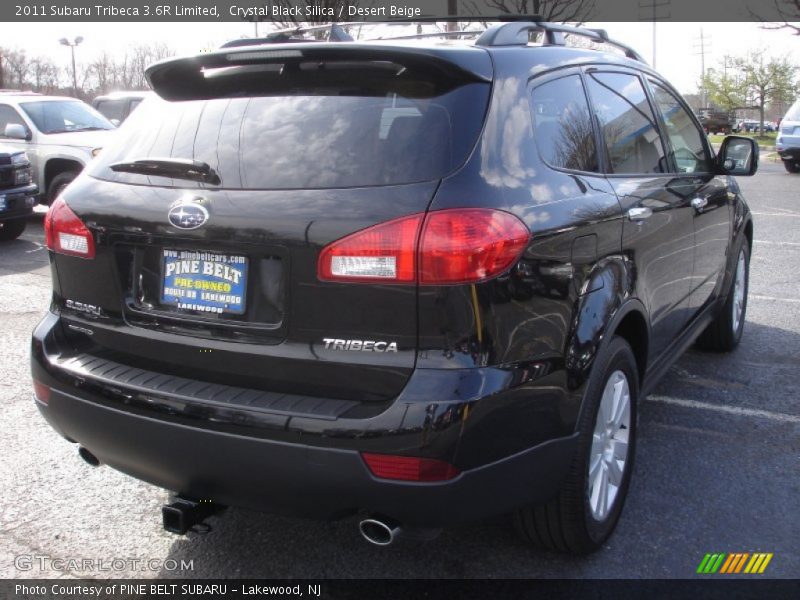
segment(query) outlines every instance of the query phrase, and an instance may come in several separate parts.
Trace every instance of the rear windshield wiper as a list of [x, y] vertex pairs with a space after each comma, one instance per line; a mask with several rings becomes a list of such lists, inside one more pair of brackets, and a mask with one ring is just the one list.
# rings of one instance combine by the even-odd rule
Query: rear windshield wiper
[[212, 167], [204, 162], [186, 159], [164, 158], [148, 158], [135, 160], [130, 162], [123, 162], [112, 164], [109, 168], [116, 172], [123, 172], [189, 180], [216, 185], [221, 183], [220, 177]]

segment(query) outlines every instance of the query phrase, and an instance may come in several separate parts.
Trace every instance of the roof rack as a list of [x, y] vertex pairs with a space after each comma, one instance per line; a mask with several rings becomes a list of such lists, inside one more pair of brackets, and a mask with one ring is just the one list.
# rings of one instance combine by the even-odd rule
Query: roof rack
[[565, 46], [564, 34], [585, 37], [595, 42], [604, 43], [616, 47], [623, 51], [626, 57], [646, 64], [644, 58], [632, 48], [620, 42], [610, 39], [606, 31], [602, 29], [593, 29], [533, 20], [529, 21], [514, 21], [501, 23], [488, 28], [476, 41], [476, 45], [487, 47], [527, 45], [531, 31], [544, 33], [544, 45]]
[[528, 45], [531, 32], [544, 32], [544, 45], [555, 46], [565, 46], [564, 34], [585, 37], [595, 42], [608, 44], [622, 50], [627, 58], [646, 64], [645, 60], [637, 51], [626, 45], [610, 38], [605, 30], [580, 27], [542, 21], [540, 15], [522, 15], [507, 14], [494, 17], [453, 16], [444, 18], [440, 17], [421, 17], [386, 21], [331, 23], [307, 27], [299, 26], [275, 31], [262, 38], [244, 38], [227, 42], [220, 48], [228, 48], [277, 43], [308, 42], [309, 40], [298, 36], [311, 32], [328, 31], [326, 42], [350, 42], [355, 40], [344, 30], [349, 27], [368, 25], [408, 25], [421, 22], [473, 22], [500, 21], [484, 31], [461, 30], [376, 38], [381, 40], [418, 39], [437, 37], [456, 37], [464, 35], [479, 35], [475, 45], [487, 47]]

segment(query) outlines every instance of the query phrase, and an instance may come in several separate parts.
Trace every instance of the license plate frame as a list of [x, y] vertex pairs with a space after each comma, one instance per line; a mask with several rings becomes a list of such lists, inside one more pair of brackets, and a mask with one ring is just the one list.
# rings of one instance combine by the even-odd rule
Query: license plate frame
[[247, 256], [214, 251], [162, 248], [161, 255], [160, 301], [165, 306], [171, 307], [182, 313], [192, 315], [197, 314], [205, 316], [242, 315], [247, 311], [247, 284], [249, 269], [249, 260]]

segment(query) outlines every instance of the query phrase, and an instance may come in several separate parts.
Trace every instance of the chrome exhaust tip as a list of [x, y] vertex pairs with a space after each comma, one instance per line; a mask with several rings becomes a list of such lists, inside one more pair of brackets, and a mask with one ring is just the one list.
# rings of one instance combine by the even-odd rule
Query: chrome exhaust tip
[[365, 519], [359, 522], [359, 529], [363, 538], [372, 544], [379, 546], [389, 546], [400, 536], [402, 529], [399, 524], [379, 518], [374, 517]]

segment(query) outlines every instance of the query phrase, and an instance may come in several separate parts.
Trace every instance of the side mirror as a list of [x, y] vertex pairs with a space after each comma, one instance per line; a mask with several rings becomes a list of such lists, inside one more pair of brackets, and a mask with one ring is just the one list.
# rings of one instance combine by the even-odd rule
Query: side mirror
[[24, 125], [13, 123], [7, 123], [4, 132], [4, 137], [14, 139], [24, 140], [28, 141], [32, 137], [30, 133]]
[[755, 174], [758, 168], [759, 154], [759, 147], [753, 139], [740, 136], [726, 136], [723, 141], [717, 156], [717, 169], [719, 174], [738, 176], [751, 176]]

